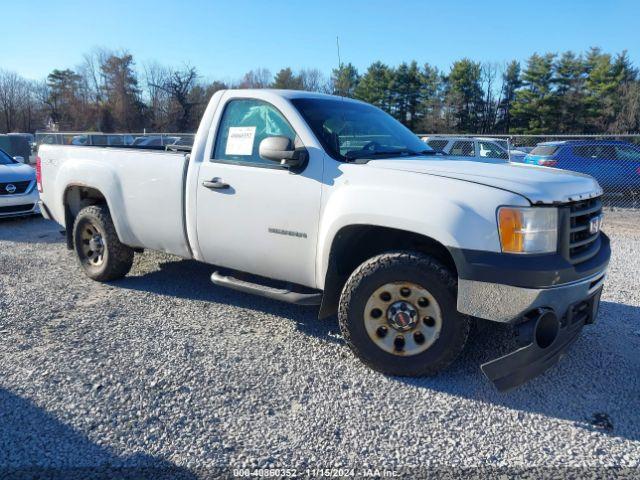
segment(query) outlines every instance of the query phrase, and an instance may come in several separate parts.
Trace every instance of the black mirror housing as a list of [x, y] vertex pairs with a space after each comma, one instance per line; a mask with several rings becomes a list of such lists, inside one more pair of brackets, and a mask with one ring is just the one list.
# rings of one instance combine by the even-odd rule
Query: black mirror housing
[[298, 167], [303, 166], [307, 159], [306, 150], [303, 148], [295, 148], [293, 142], [288, 137], [282, 136], [271, 136], [262, 140], [259, 145], [259, 156], [264, 159], [280, 163], [281, 165], [291, 167]]

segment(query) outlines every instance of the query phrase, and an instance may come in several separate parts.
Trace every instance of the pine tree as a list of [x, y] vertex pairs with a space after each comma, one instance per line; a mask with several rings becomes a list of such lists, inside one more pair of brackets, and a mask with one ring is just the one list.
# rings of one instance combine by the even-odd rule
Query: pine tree
[[365, 73], [360, 79], [354, 91], [355, 98], [372, 104], [387, 111], [390, 111], [391, 103], [391, 92], [393, 72], [388, 66], [379, 61], [370, 65]]
[[557, 99], [553, 90], [554, 66], [555, 54], [546, 54], [542, 56], [534, 53], [528, 60], [527, 67], [522, 75], [523, 87], [517, 91], [515, 100], [513, 104], [512, 111], [515, 127], [511, 130], [518, 132], [535, 134], [546, 133], [552, 133], [557, 130]]
[[481, 78], [481, 64], [468, 59], [464, 59], [459, 61], [454, 62], [447, 80], [447, 90], [446, 99], [447, 107], [452, 110], [455, 121], [455, 127], [457, 131], [473, 133], [477, 131], [479, 125], [480, 115], [483, 109], [483, 91], [480, 84]]
[[332, 71], [331, 81], [333, 94], [353, 98], [355, 95], [355, 91], [360, 79], [357, 69], [350, 63], [346, 65], [341, 64], [339, 68]]
[[302, 79], [298, 76], [294, 74], [291, 68], [287, 67], [280, 70], [276, 75], [272, 84], [272, 88], [281, 89], [302, 90], [303, 86]]
[[586, 76], [586, 66], [582, 56], [576, 56], [572, 51], [567, 51], [562, 54], [556, 63], [555, 70], [555, 78], [557, 102], [558, 130], [559, 133], [576, 133], [584, 131], [586, 126], [586, 121], [584, 113], [585, 105], [585, 99], [584, 88]]

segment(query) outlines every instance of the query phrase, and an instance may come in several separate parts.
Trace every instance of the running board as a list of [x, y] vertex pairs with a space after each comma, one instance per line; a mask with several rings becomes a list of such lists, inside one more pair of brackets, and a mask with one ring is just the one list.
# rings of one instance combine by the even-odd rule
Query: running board
[[310, 293], [305, 293], [295, 292], [285, 288], [278, 288], [238, 279], [232, 276], [222, 274], [216, 270], [211, 276], [211, 281], [216, 285], [225, 287], [246, 293], [253, 294], [298, 305], [320, 305], [322, 298], [322, 292]]

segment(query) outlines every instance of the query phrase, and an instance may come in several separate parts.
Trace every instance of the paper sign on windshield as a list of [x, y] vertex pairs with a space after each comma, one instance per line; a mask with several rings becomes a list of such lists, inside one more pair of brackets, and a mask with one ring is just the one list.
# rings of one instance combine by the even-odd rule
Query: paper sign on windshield
[[252, 155], [253, 151], [253, 146], [256, 128], [255, 125], [251, 127], [230, 127], [229, 130], [225, 153], [227, 155], [241, 155], [245, 156]]

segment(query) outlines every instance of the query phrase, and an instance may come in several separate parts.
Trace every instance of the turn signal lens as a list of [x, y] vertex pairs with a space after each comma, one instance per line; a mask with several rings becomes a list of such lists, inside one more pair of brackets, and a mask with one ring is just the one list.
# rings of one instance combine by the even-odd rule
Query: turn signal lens
[[498, 225], [502, 251], [506, 253], [530, 254], [539, 253], [549, 253], [557, 251], [558, 223], [558, 213], [556, 208], [538, 207], [500, 207], [498, 211]]

